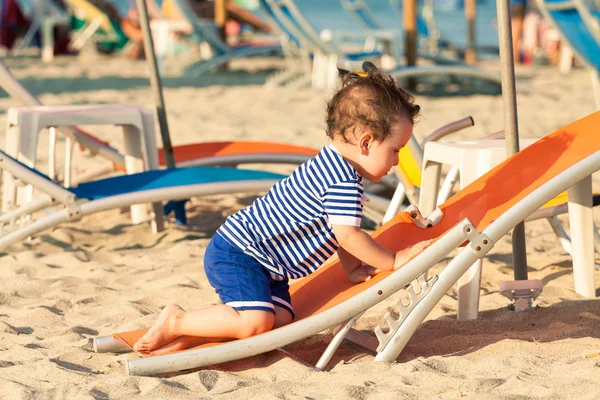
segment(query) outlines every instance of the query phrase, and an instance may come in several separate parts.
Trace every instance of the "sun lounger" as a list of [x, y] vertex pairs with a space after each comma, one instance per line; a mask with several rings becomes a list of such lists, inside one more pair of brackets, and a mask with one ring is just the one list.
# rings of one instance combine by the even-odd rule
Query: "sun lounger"
[[123, 49], [129, 41], [119, 25], [118, 21], [111, 20], [108, 15], [93, 4], [87, 0], [64, 0], [72, 11], [74, 16], [80, 21], [81, 26], [79, 26], [77, 32], [72, 39], [72, 48], [76, 50], [80, 50], [90, 38], [94, 37], [99, 45], [108, 52]]
[[555, 27], [560, 33], [564, 41], [569, 45], [576, 55], [591, 71], [592, 83], [592, 88], [597, 108], [600, 110], [600, 13], [591, 11], [582, 0], [537, 0], [538, 7], [542, 13]]
[[[344, 52], [333, 43], [325, 42], [302, 15], [292, 0], [262, 0], [264, 6], [270, 8], [273, 15], [295, 35], [301, 39], [301, 43], [308, 45], [307, 49], [314, 56], [313, 70], [313, 86], [317, 88], [331, 88], [337, 83], [338, 73], [338, 66], [342, 65], [343, 70], [360, 70], [362, 63], [365, 59], [373, 59], [382, 55], [380, 52], [369, 53], [365, 52], [351, 53]], [[396, 78], [401, 79], [424, 76], [448, 76], [482, 80], [500, 86], [500, 75], [489, 73], [478, 68], [464, 65], [457, 60], [448, 60], [455, 65], [398, 66], [386, 71]]]
[[[0, 251], [21, 240], [67, 221], [75, 221], [84, 216], [106, 210], [129, 206], [134, 204], [155, 203], [168, 200], [181, 200], [196, 196], [227, 193], [264, 192], [285, 176], [268, 172], [227, 168], [194, 167], [154, 170], [84, 183], [72, 188], [64, 188], [37, 170], [29, 167], [0, 151], [0, 168], [14, 179], [33, 186], [39, 193], [28, 202], [0, 215]], [[52, 206], [53, 211], [37, 219], [35, 213]], [[162, 215], [162, 209], [155, 210], [153, 215]]]
[[51, 0], [40, 0], [34, 2], [33, 7], [32, 19], [31, 24], [19, 46], [15, 51], [15, 55], [19, 55], [24, 49], [31, 45], [36, 33], [40, 32], [42, 50], [41, 55], [42, 61], [47, 62], [53, 61], [54, 53], [54, 27], [62, 25], [68, 25], [71, 19], [70, 15], [59, 7]]
[[[181, 167], [200, 166], [238, 165], [248, 163], [284, 163], [299, 164], [317, 154], [317, 150], [302, 146], [271, 142], [256, 142], [240, 141], [236, 142], [225, 141], [217, 142], [200, 143], [173, 147], [176, 164]], [[108, 143], [77, 127], [60, 127], [59, 131], [67, 137], [67, 156], [65, 160], [65, 171], [67, 176], [71, 176], [70, 172], [72, 168], [71, 158], [72, 154], [71, 148], [76, 144], [87, 148], [94, 154], [99, 154], [109, 161], [108, 170], [104, 167], [99, 170], [88, 172], [85, 179], [90, 179], [109, 172], [115, 168], [125, 170], [125, 156]], [[42, 105], [40, 101], [34, 96], [11, 74], [10, 70], [0, 62], [0, 85], [13, 98], [26, 105]], [[165, 166], [162, 148], [159, 152], [160, 165]], [[65, 185], [70, 186], [81, 179], [66, 180]], [[55, 171], [50, 171], [50, 177], [55, 178]]]
[[[281, 347], [342, 323], [342, 327], [317, 365], [322, 370], [344, 337], [355, 340], [376, 351], [376, 361], [393, 362], [426, 316], [459, 278], [475, 261], [485, 256], [503, 236], [553, 197], [568, 189], [572, 205], [589, 215], [591, 211], [591, 174], [600, 169], [600, 136], [596, 134], [600, 121], [599, 111], [564, 127], [545, 137], [506, 160], [446, 201], [428, 220], [422, 221], [416, 212], [403, 212], [374, 233], [375, 240], [392, 251], [397, 251], [429, 239], [435, 239], [431, 245], [395, 272], [379, 274], [369, 281], [356, 285], [349, 282], [335, 257], [310, 276], [293, 284], [290, 290], [297, 320], [291, 324], [251, 338], [221, 343], [209, 343], [196, 348], [171, 354], [128, 360], [125, 368], [130, 375], [152, 375], [200, 367], [248, 357]], [[372, 337], [351, 329], [358, 317], [368, 309], [401, 289], [407, 290], [411, 302], [406, 306], [400, 299], [395, 308], [400, 318], [393, 318], [389, 312], [384, 316], [386, 332], [380, 327], [375, 328], [376, 343]], [[96, 339], [96, 351], [124, 351], [124, 342], [130, 347], [145, 331], [134, 331]], [[594, 287], [593, 254], [586, 254], [585, 259], [574, 262], [574, 278]], [[439, 275], [426, 279], [423, 275], [434, 265], [466, 242], [466, 244]], [[591, 240], [587, 233], [581, 240]], [[422, 222], [433, 225], [429, 229]]]
[[269, 55], [281, 53], [282, 49], [281, 44], [278, 40], [266, 44], [264, 43], [246, 44], [238, 46], [231, 46], [220, 38], [217, 33], [215, 28], [214, 21], [205, 21], [200, 19], [189, 5], [188, 0], [172, 0], [191, 27], [196, 38], [195, 40], [208, 42], [214, 54], [212, 57], [206, 60], [201, 60], [186, 67], [185, 74], [197, 76], [212, 70], [220, 65], [233, 59], [259, 55]]

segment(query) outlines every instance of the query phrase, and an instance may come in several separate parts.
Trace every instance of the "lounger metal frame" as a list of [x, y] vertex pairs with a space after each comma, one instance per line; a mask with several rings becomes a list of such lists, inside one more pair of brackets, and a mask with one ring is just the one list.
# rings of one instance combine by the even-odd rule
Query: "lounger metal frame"
[[[62, 187], [36, 171], [25, 166], [0, 150], [0, 168], [22, 182], [30, 184], [40, 192], [31, 202], [0, 216], [0, 228], [7, 225], [8, 231], [4, 232], [0, 229], [0, 251], [21, 240], [67, 221], [76, 221], [84, 216], [103, 211], [138, 204], [153, 203], [153, 213], [149, 215], [150, 221], [154, 224], [154, 216], [162, 214], [161, 201], [186, 199], [195, 196], [202, 196], [218, 194], [267, 192], [282, 176], [269, 179], [240, 180], [175, 186], [146, 190], [141, 190], [94, 200], [80, 199], [76, 198], [74, 193]], [[30, 218], [31, 214], [51, 206], [55, 207], [49, 215], [43, 216], [36, 220]]]

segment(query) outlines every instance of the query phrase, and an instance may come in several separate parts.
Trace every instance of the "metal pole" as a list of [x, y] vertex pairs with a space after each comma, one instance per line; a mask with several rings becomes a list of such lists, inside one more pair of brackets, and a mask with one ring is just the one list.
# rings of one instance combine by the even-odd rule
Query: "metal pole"
[[[406, 65], [413, 66], [416, 64], [417, 52], [417, 4], [416, 0], [403, 0], [403, 21], [405, 38], [406, 60]], [[414, 78], [408, 78], [407, 85], [409, 89], [413, 89], [417, 86]]]
[[[224, 42], [228, 41], [227, 40], [226, 26], [228, 15], [227, 16], [226, 0], [215, 0], [214, 2], [215, 22], [219, 35]], [[219, 69], [224, 71], [228, 70], [228, 63], [224, 63], [219, 66]]]
[[145, 56], [147, 61], [150, 74], [150, 82], [156, 106], [156, 110], [160, 128], [165, 162], [167, 168], [175, 168], [175, 162], [168, 126], [162, 90], [162, 85], [158, 70], [154, 49], [154, 45], [150, 27], [148, 13], [146, 4], [146, 0], [136, 0], [137, 7], [144, 40], [144, 44]]
[[475, 64], [477, 56], [476, 51], [476, 29], [475, 25], [476, 15], [476, 0], [465, 0], [465, 13], [467, 24], [467, 45], [464, 57], [467, 64]]
[[[503, 96], [504, 126], [507, 151], [507, 157], [511, 156], [519, 151], [518, 117], [517, 112], [515, 78], [512, 38], [512, 31], [509, 0], [496, 0], [498, 21], [502, 92]], [[528, 280], [524, 222], [515, 225], [512, 236], [514, 275], [515, 280]]]

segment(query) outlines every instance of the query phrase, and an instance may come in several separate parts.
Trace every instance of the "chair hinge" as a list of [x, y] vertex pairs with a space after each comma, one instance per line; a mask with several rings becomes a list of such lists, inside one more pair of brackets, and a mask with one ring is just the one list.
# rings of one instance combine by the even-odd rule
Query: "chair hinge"
[[493, 248], [494, 244], [490, 238], [486, 235], [478, 232], [472, 224], [464, 226], [463, 231], [470, 243], [469, 247], [471, 248], [478, 258], [482, 258]]

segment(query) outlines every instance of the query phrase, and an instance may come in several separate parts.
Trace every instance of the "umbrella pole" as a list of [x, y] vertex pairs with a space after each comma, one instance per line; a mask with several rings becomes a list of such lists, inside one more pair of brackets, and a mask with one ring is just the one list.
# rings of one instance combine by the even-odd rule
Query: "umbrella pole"
[[[156, 107], [156, 112], [159, 124], [162, 141], [162, 150], [167, 168], [176, 168], [175, 160], [168, 126], [160, 76], [158, 70], [153, 40], [150, 27], [146, 0], [136, 0], [140, 23], [142, 30], [144, 42], [144, 49], [150, 75], [150, 79], [151, 87]], [[185, 225], [187, 221], [185, 210], [185, 204], [186, 200], [180, 201], [169, 201], [162, 212], [166, 214], [173, 210], [175, 217], [176, 225]], [[163, 229], [162, 224], [156, 228], [159, 231]], [[163, 219], [156, 217], [156, 222]], [[154, 213], [158, 212], [157, 206]]]
[[161, 81], [158, 70], [153, 40], [149, 23], [148, 10], [147, 12], [146, 0], [136, 0], [140, 23], [144, 40], [144, 49], [150, 75], [150, 80], [152, 91], [154, 97], [161, 135], [164, 155], [167, 168], [174, 168], [175, 164], [166, 115]]
[[475, 23], [476, 19], [476, 0], [465, 0], [465, 14], [467, 22], [467, 46], [465, 52], [464, 59], [465, 63], [470, 64], [475, 64], [477, 60], [476, 45], [476, 27]]
[[[406, 61], [406, 66], [412, 66], [416, 65], [417, 53], [417, 9], [418, 5], [416, 0], [403, 0], [403, 26], [405, 37]], [[416, 82], [414, 78], [408, 78], [407, 83], [407, 88], [414, 90], [416, 86]]]
[[[512, 31], [509, 0], [496, 0], [498, 21], [501, 74], [502, 93], [503, 99], [504, 123], [505, 138], [508, 158], [519, 151], [518, 117], [517, 112], [515, 78], [514, 61], [512, 39]], [[514, 229], [512, 235], [514, 280], [528, 280], [524, 222], [521, 222]], [[522, 310], [516, 302], [516, 307], [518, 311], [531, 308], [531, 298], [529, 298], [529, 303], [527, 307]]]

